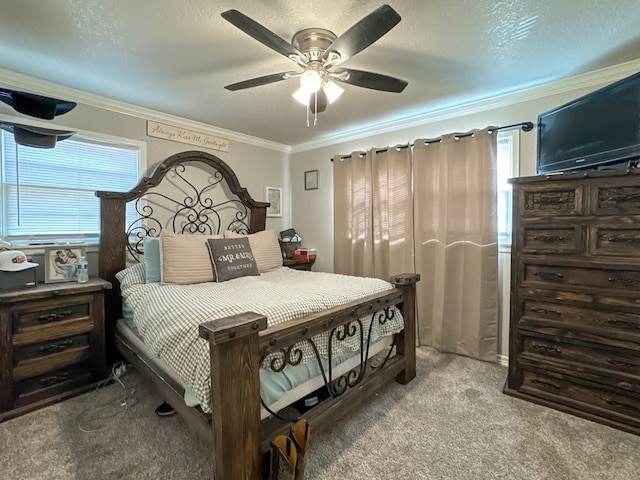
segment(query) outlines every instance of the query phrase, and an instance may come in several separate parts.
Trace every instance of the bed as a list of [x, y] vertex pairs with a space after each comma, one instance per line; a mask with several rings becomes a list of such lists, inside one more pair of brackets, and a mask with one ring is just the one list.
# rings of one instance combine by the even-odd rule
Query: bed
[[[204, 152], [190, 151], [170, 156], [129, 192], [100, 192], [101, 230], [99, 257], [99, 275], [114, 285], [106, 300], [106, 316], [112, 357], [121, 356], [149, 379], [196, 433], [211, 443], [214, 479], [252, 480], [262, 478], [271, 438], [288, 431], [289, 424], [302, 414], [316, 434], [356, 407], [392, 379], [404, 385], [415, 378], [415, 284], [420, 277], [413, 273], [395, 275], [388, 283], [369, 278], [362, 290], [350, 287], [352, 279], [332, 274], [292, 270], [275, 264], [258, 274], [223, 282], [206, 280], [196, 284], [154, 283], [150, 278], [156, 274], [150, 247], [159, 236], [166, 250], [175, 238], [178, 243], [209, 236], [215, 244], [226, 242], [217, 238], [248, 238], [254, 253], [260, 251], [263, 239], [274, 235], [265, 229], [267, 203], [255, 201], [238, 180], [231, 168], [218, 157]], [[265, 401], [265, 378], [281, 378], [281, 373], [295, 369], [313, 372], [296, 387]], [[291, 406], [312, 394], [318, 403], [302, 413]], [[179, 325], [175, 318], [185, 318], [176, 332], [158, 334], [155, 324]], [[160, 266], [165, 276], [171, 258], [164, 249]], [[343, 294], [331, 302], [324, 289], [336, 288]], [[256, 253], [263, 263], [275, 261], [271, 249], [268, 256]], [[301, 285], [318, 280], [317, 286], [305, 293]], [[279, 305], [275, 299], [280, 296], [298, 300]], [[152, 309], [164, 298], [172, 298], [168, 305]], [[200, 370], [200, 376], [185, 382], [185, 376]], [[179, 368], [186, 355], [190, 363], [180, 372]], [[178, 354], [174, 343], [188, 343]], [[262, 305], [257, 291], [270, 300]], [[127, 310], [133, 305], [135, 314]]]

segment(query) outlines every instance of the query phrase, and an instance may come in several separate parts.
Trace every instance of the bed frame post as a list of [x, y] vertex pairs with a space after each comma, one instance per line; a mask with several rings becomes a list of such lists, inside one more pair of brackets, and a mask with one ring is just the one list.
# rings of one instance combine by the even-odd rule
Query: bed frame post
[[397, 336], [395, 342], [397, 353], [404, 356], [405, 366], [404, 370], [396, 377], [396, 381], [402, 384], [406, 384], [412, 380], [416, 375], [416, 284], [420, 279], [420, 274], [401, 274], [391, 277], [390, 282], [403, 290], [404, 299], [401, 307], [401, 311], [404, 319], [404, 328]]
[[260, 364], [259, 343], [259, 332], [267, 328], [267, 320], [265, 316], [249, 312], [201, 324], [199, 330], [200, 336], [210, 342], [211, 374], [211, 400], [212, 418], [214, 479], [219, 480], [254, 480], [262, 478], [260, 452], [260, 399], [259, 368]]

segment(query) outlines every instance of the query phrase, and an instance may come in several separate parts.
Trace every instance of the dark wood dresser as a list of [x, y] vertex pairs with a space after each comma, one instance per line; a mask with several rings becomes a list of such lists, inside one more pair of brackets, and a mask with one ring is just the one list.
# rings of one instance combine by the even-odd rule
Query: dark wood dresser
[[512, 180], [514, 200], [509, 371], [504, 393], [548, 406], [636, 434], [640, 434], [640, 172], [621, 170], [520, 178]]
[[0, 421], [8, 419], [89, 390], [95, 382], [106, 377], [104, 345], [104, 291], [111, 288], [110, 283], [100, 279], [90, 279], [88, 283], [70, 283], [42, 284], [35, 287], [11, 291], [0, 291]]

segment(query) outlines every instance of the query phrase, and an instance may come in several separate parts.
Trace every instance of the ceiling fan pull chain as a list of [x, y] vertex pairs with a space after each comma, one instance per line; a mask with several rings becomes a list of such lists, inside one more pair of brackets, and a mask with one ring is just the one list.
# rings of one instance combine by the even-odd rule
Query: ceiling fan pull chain
[[309, 116], [309, 112], [310, 110], [308, 106], [306, 108], [305, 106], [306, 114], [306, 125], [308, 129], [310, 126]]
[[315, 101], [314, 118], [314, 126], [318, 125], [317, 124], [318, 106], [318, 92], [317, 90], [314, 94]]

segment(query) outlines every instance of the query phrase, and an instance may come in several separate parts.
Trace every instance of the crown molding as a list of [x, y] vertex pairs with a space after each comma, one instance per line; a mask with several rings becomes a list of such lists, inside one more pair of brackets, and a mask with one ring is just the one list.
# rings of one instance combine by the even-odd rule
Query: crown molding
[[569, 92], [583, 88], [595, 87], [612, 82], [640, 71], [640, 59], [589, 72], [551, 81], [547, 83], [492, 97], [435, 110], [387, 122], [370, 125], [324, 137], [318, 140], [292, 146], [291, 153], [297, 153], [373, 136], [410, 128], [422, 126], [426, 124], [484, 112], [550, 96]]
[[83, 104], [111, 111], [161, 123], [166, 123], [175, 126], [237, 141], [247, 144], [287, 153], [291, 153], [291, 146], [275, 142], [229, 130], [171, 115], [142, 107], [86, 92], [8, 70], [0, 68], [0, 82], [7, 87], [56, 98], [69, 98]]

